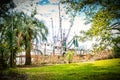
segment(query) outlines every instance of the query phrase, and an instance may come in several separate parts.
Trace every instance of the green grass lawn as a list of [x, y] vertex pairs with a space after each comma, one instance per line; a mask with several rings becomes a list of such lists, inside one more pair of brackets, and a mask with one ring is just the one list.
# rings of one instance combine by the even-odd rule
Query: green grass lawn
[[120, 58], [118, 59], [114, 59], [104, 60], [89, 62], [74, 63], [70, 64], [60, 64], [49, 66], [38, 67], [26, 68], [18, 68], [19, 72], [20, 72], [24, 73], [23, 72], [27, 74], [27, 80], [120, 80]]
[[[19, 78], [13, 79], [10, 80], [120, 80], [120, 58], [117, 59], [102, 60], [90, 62], [73, 63], [69, 64], [57, 64], [49, 66], [35, 67], [26, 67], [13, 69], [13, 71], [18, 73], [23, 75], [21, 75], [17, 76], [21, 78], [17, 79]], [[20, 79], [23, 77], [24, 77], [24, 79]], [[26, 74], [24, 75], [22, 74]]]

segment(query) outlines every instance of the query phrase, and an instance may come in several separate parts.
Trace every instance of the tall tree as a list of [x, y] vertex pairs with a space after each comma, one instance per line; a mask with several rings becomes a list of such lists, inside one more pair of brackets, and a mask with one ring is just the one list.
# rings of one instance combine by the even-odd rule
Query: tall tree
[[44, 23], [32, 17], [28, 16], [23, 13], [22, 13], [18, 16], [22, 17], [18, 19], [22, 19], [19, 21], [18, 34], [18, 39], [17, 43], [19, 47], [21, 43], [22, 44], [23, 44], [25, 48], [26, 55], [26, 59], [25, 63], [26, 65], [30, 65], [31, 63], [31, 52], [30, 54], [32, 47], [32, 45], [35, 39], [38, 40], [38, 36], [39, 37], [43, 40], [47, 40], [46, 35], [47, 37], [48, 31], [48, 30], [46, 26], [45, 27]]
[[32, 17], [36, 14], [35, 10], [31, 16], [28, 16], [21, 12], [21, 13], [14, 12], [13, 9], [15, 7], [13, 1], [11, 0], [1, 0], [0, 7], [0, 68], [2, 69], [6, 67], [4, 66], [8, 67], [6, 66], [14, 67], [16, 58], [16, 55], [21, 48], [24, 48], [26, 52], [26, 65], [31, 64], [31, 54], [30, 54], [32, 47], [32, 43], [36, 38], [37, 40], [38, 36], [41, 38], [43, 39], [41, 40], [46, 40], [46, 38], [48, 31], [47, 27], [44, 24], [44, 23]]
[[[11, 27], [13, 25], [9, 24], [9, 25], [6, 24], [7, 20], [11, 19], [9, 10], [14, 8], [15, 6], [15, 5], [12, 0], [1, 0], [0, 3], [0, 63], [1, 67], [0, 68], [4, 68], [7, 67], [8, 63], [9, 56], [9, 54], [13, 54], [11, 52], [13, 51], [13, 47], [12, 46], [13, 46], [11, 41], [13, 40], [13, 36], [12, 38], [13, 32], [12, 34], [13, 31]], [[9, 42], [11, 46], [9, 46], [8, 45]], [[11, 62], [12, 62], [12, 61], [12, 59], [9, 60]], [[12, 65], [12, 63], [11, 63], [11, 67]]]
[[[115, 46], [117, 45], [113, 43], [117, 42], [115, 41], [113, 36], [115, 35], [112, 30], [113, 30], [112, 26], [110, 26], [116, 23], [119, 23], [120, 21], [120, 1], [118, 0], [63, 0], [62, 2], [67, 5], [67, 9], [70, 13], [72, 8], [72, 11], [75, 11], [78, 15], [78, 13], [83, 15], [83, 13], [86, 17], [86, 22], [87, 24], [90, 23], [92, 24], [90, 30], [89, 30], [85, 33], [85, 37], [83, 38], [87, 38], [85, 39], [96, 37], [98, 41], [99, 40], [100, 43], [99, 47], [102, 47], [104, 49], [109, 47], [109, 46], [113, 47], [113, 45]], [[120, 39], [115, 38], [118, 40]], [[120, 44], [119, 42], [118, 44]]]
[[22, 12], [21, 13], [13, 12], [12, 14], [6, 17], [4, 22], [1, 24], [0, 25], [1, 25], [0, 30], [0, 58], [2, 63], [1, 63], [2, 65], [1, 66], [5, 67], [5, 65], [10, 65], [10, 67], [14, 67], [16, 58], [16, 55], [21, 48], [25, 48], [24, 49], [26, 53], [26, 65], [32, 64], [31, 63], [31, 54], [30, 54], [32, 47], [32, 42], [39, 37], [43, 40], [46, 40], [46, 38], [48, 31], [47, 27], [44, 24], [44, 23], [34, 18], [30, 17], [26, 15]]

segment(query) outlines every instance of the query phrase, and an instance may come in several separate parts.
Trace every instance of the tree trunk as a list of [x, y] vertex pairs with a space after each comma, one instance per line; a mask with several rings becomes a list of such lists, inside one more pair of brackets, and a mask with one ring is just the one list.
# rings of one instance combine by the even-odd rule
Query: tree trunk
[[47, 46], [46, 42], [44, 45], [44, 49], [43, 58], [42, 62], [45, 63], [46, 51], [46, 44]]
[[26, 58], [25, 65], [31, 65], [31, 52], [30, 54], [31, 50], [30, 47], [27, 47], [26, 52]]
[[1, 53], [0, 56], [0, 70], [4, 69], [3, 68], [4, 62], [3, 57], [3, 53]]
[[16, 53], [18, 48], [16, 46], [16, 49], [12, 50], [10, 56], [10, 67], [15, 67], [16, 63], [15, 61], [16, 59]]
[[32, 43], [26, 40], [28, 39], [25, 39], [25, 43], [26, 41], [25, 46], [26, 57], [24, 58], [26, 58], [25, 65], [31, 65], [31, 45], [27, 45], [29, 44]]
[[13, 57], [13, 53], [11, 51], [10, 58], [10, 67], [13, 67], [14, 61]]
[[29, 30], [29, 38], [27, 38], [29, 39], [25, 38], [25, 46], [26, 56], [26, 60], [25, 65], [31, 65], [31, 53], [32, 41], [32, 36], [30, 28]]

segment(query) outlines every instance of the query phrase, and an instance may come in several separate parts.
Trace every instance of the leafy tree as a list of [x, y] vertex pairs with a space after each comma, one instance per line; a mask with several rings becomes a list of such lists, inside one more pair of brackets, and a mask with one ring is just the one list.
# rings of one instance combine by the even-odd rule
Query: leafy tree
[[[14, 29], [11, 19], [13, 17], [10, 16], [8, 17], [7, 17], [5, 22], [2, 24], [1, 25], [1, 31], [0, 29], [1, 36], [1, 40], [0, 38], [1, 44], [1, 51], [2, 55], [1, 53], [2, 58], [4, 58], [9, 59], [7, 60], [10, 65], [10, 67], [13, 67], [14, 63], [15, 54], [17, 51], [16, 38]], [[5, 59], [1, 59], [3, 60]], [[6, 57], [7, 56], [9, 57]]]
[[39, 37], [43, 40], [46, 40], [46, 35], [47, 37], [48, 30], [44, 24], [44, 23], [36, 19], [26, 15], [25, 14], [21, 12], [22, 13], [17, 13], [15, 12], [11, 14], [5, 18], [6, 22], [5, 20], [2, 24], [0, 24], [1, 25], [0, 34], [0, 42], [1, 40], [0, 46], [1, 44], [0, 49], [0, 53], [1, 53], [0, 55], [2, 64], [3, 68], [8, 65], [9, 66], [10, 64], [10, 67], [14, 67], [16, 58], [16, 54], [20, 51], [21, 47], [22, 49], [23, 47], [26, 52], [26, 65], [31, 64], [31, 54], [30, 54], [32, 47], [32, 42]]
[[[73, 13], [73, 11], [76, 12], [78, 15], [78, 12], [81, 16], [81, 14], [86, 16], [85, 19], [87, 20], [86, 23], [86, 24], [91, 23], [92, 25], [91, 24], [91, 29], [86, 32], [85, 33], [84, 39], [91, 39], [95, 37], [98, 40], [99, 44], [98, 46], [102, 48], [103, 49], [111, 47], [109, 46], [114, 47], [112, 46], [116, 47], [116, 44], [114, 43], [120, 44], [119, 42], [120, 42], [118, 38], [115, 38], [112, 36], [116, 35], [111, 31], [113, 30], [112, 25], [116, 23], [119, 23], [120, 21], [120, 1], [118, 0], [62, 0], [62, 4], [63, 3], [67, 5], [66, 9], [67, 7], [68, 12], [71, 12], [71, 8]], [[119, 41], [117, 41], [113, 39], [117, 39]], [[119, 48], [117, 48], [119, 51], [120, 45]]]
[[0, 3], [0, 17], [4, 17], [3, 18], [7, 16], [8, 15], [8, 11], [9, 9], [13, 9], [15, 7], [15, 3], [14, 5], [13, 0], [1, 0]]
[[9, 56], [12, 54], [9, 54], [14, 52], [14, 51], [12, 46], [14, 45], [11, 44], [15, 42], [10, 42], [14, 39], [13, 38], [12, 36], [14, 32], [13, 31], [11, 27], [12, 25], [11, 24], [7, 25], [6, 23], [10, 18], [11, 20], [9, 9], [13, 9], [15, 6], [12, 0], [1, 0], [0, 5], [0, 68], [2, 69], [7, 67], [9, 63], [10, 61], [11, 63], [10, 64], [12, 67], [12, 61], [13, 63], [12, 59], [12, 55], [9, 61]]

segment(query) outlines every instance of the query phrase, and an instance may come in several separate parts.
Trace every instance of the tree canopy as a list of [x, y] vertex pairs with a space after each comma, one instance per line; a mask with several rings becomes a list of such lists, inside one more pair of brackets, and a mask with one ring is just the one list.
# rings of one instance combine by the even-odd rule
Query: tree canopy
[[0, 69], [10, 66], [10, 67], [14, 67], [17, 53], [19, 53], [19, 52], [24, 50], [26, 53], [26, 63], [27, 65], [31, 64], [31, 54], [30, 54], [32, 47], [32, 45], [35, 39], [37, 40], [39, 36], [42, 39], [40, 40], [44, 40], [48, 39], [46, 37], [48, 33], [48, 29], [47, 28], [44, 24], [44, 23], [35, 18], [34, 19], [35, 11], [31, 15], [31, 16], [26, 15], [24, 12], [18, 12], [14, 11], [14, 9], [13, 4], [11, 7], [10, 5], [11, 3], [15, 4], [11, 1], [13, 0], [2, 0], [2, 2], [0, 4], [1, 8], [0, 6]]
[[[87, 24], [91, 23], [91, 28], [86, 32], [82, 32], [86, 35], [84, 35], [84, 39], [89, 39], [94, 37], [100, 42], [98, 46], [103, 48], [104, 49], [108, 47], [109, 46], [113, 47], [113, 45], [115, 46], [117, 45], [113, 43], [115, 43], [120, 44], [119, 42], [120, 42], [118, 38], [120, 38], [118, 35], [120, 34], [120, 30], [119, 32], [120, 26], [119, 26], [120, 20], [120, 1], [118, 0], [62, 0], [62, 3], [68, 5], [66, 6], [68, 13], [72, 11], [72, 12], [76, 12], [77, 15], [79, 12], [79, 15], [83, 14], [87, 17], [85, 17], [86, 23]], [[116, 25], [117, 23], [119, 27], [118, 26], [116, 29], [118, 32], [117, 38], [113, 37], [117, 34], [115, 33], [113, 33], [114, 28], [113, 28], [114, 26], [112, 25]], [[117, 46], [119, 51], [120, 47], [120, 46]]]

